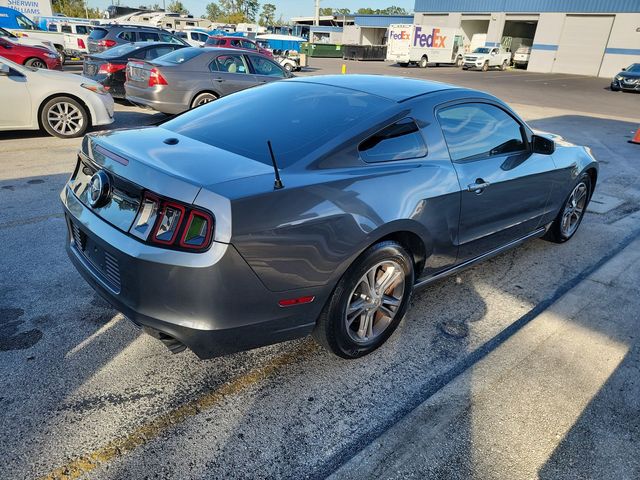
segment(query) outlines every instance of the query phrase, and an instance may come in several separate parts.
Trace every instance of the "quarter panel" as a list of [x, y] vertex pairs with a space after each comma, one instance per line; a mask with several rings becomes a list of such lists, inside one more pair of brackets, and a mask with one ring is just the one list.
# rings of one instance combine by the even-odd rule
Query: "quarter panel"
[[296, 176], [287, 176], [286, 187], [282, 190], [235, 200], [232, 204], [233, 232], [231, 241], [269, 289], [275, 291], [314, 286], [335, 282], [362, 251], [382, 237], [398, 231], [411, 231], [424, 240], [428, 258], [427, 271], [440, 270], [454, 263], [456, 254], [452, 239], [457, 229], [459, 209], [459, 189], [456, 177], [450, 162], [426, 161], [396, 162], [383, 165], [372, 165], [346, 171], [327, 170], [313, 174], [308, 172], [302, 175], [314, 175], [313, 184], [296, 186]]

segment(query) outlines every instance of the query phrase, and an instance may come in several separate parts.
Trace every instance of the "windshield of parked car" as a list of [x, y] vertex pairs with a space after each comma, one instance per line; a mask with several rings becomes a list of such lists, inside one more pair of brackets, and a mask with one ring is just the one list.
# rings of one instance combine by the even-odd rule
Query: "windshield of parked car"
[[217, 38], [209, 37], [206, 42], [207, 47], [208, 46], [217, 46], [224, 45], [227, 41], [223, 38]]
[[233, 94], [192, 110], [163, 124], [162, 127], [177, 133], [208, 144], [271, 165], [271, 160], [267, 145], [270, 139], [279, 167], [286, 168], [346, 131], [393, 104], [390, 100], [360, 92], [331, 86], [299, 82], [281, 81]]
[[111, 48], [100, 54], [95, 55], [102, 58], [116, 58], [121, 56], [126, 55], [141, 47], [134, 44], [126, 44]]
[[475, 53], [481, 53], [483, 54], [490, 53], [490, 49], [488, 48], [477, 48], [472, 52]]
[[99, 28], [94, 28], [91, 32], [89, 36], [90, 39], [95, 40], [99, 40], [107, 36], [108, 32], [108, 30], [107, 29]]
[[636, 63], [638, 64], [633, 64], [629, 66], [626, 70], [627, 72], [640, 73], [640, 64]]
[[203, 53], [204, 53], [204, 50], [200, 48], [181, 48], [183, 49], [176, 50], [172, 52], [159, 57], [155, 60], [169, 63], [178, 64], [182, 64]]

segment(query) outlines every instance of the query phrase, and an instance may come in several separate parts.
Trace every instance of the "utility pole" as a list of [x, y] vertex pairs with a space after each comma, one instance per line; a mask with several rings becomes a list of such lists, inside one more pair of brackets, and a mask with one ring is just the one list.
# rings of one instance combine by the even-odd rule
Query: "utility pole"
[[318, 26], [320, 23], [320, 0], [315, 0], [315, 10], [314, 25]]

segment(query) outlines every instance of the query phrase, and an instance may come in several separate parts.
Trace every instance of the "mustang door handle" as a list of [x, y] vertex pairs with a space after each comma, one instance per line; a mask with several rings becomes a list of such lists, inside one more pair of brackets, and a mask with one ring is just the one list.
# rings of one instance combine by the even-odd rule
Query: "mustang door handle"
[[483, 182], [479, 180], [475, 181], [478, 183], [470, 184], [469, 183], [468, 188], [467, 188], [469, 192], [474, 192], [478, 194], [482, 193], [483, 190], [490, 186], [490, 183], [486, 182]]

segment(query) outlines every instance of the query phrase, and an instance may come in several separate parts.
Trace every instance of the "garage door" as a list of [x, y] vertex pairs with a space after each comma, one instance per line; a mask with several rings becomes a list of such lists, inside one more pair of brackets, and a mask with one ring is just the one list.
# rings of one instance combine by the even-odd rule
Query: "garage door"
[[597, 76], [602, 60], [614, 19], [613, 16], [576, 16], [567, 15], [552, 71], [558, 73], [564, 73]]

